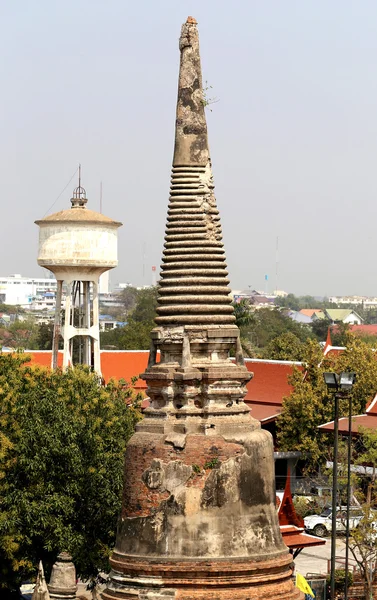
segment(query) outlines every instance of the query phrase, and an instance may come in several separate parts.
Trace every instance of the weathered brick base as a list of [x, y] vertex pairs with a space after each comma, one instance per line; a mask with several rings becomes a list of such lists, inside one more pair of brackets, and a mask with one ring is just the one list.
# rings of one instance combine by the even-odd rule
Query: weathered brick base
[[189, 561], [163, 562], [153, 561], [149, 563], [128, 559], [115, 553], [111, 560], [113, 569], [111, 586], [103, 593], [103, 600], [167, 600], [171, 598], [175, 600], [192, 600], [196, 599], [215, 600], [298, 600], [301, 596], [292, 583], [290, 564], [292, 559], [288, 554], [273, 560], [256, 562], [231, 560], [227, 561]]

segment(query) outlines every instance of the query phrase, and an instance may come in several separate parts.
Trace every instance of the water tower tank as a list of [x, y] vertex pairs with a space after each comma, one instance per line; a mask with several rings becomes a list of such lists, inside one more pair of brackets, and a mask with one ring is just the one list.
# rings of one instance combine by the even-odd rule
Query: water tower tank
[[74, 190], [72, 201], [72, 208], [58, 212], [35, 222], [40, 227], [39, 238], [38, 264], [52, 271], [58, 280], [73, 281], [93, 280], [93, 277], [98, 278], [105, 271], [117, 266], [117, 230], [122, 224], [104, 215], [86, 208], [85, 190], [80, 186]]
[[[99, 319], [98, 281], [101, 274], [117, 266], [117, 230], [123, 224], [85, 207], [87, 202], [85, 190], [81, 187], [79, 178], [79, 185], [74, 191], [71, 201], [72, 207], [51, 215], [35, 222], [39, 227], [39, 241], [38, 264], [54, 273], [57, 280], [57, 288], [53, 345], [52, 366], [56, 368], [60, 334], [64, 341], [63, 367], [65, 368], [74, 363], [74, 338], [79, 336], [79, 362], [89, 365], [100, 374]], [[63, 283], [66, 287], [65, 312], [64, 328], [61, 324], [61, 308]]]

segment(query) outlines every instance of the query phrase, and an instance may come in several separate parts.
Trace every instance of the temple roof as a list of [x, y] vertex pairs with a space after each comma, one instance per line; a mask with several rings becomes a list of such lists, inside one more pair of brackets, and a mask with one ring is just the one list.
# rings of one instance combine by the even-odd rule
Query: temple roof
[[284, 494], [278, 509], [278, 514], [280, 530], [282, 534], [284, 542], [289, 549], [295, 550], [294, 557], [305, 547], [324, 545], [326, 541], [315, 536], [310, 535], [304, 532], [304, 520], [296, 512], [292, 498], [291, 487], [291, 480], [290, 473], [288, 470]]

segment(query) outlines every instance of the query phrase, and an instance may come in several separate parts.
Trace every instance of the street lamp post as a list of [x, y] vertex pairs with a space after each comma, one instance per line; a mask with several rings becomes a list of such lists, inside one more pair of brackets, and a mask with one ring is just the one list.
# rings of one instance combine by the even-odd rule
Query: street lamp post
[[348, 413], [348, 434], [347, 457], [347, 498], [346, 531], [346, 543], [345, 566], [345, 600], [348, 600], [348, 584], [349, 562], [349, 540], [350, 530], [349, 523], [350, 501], [350, 493], [351, 481], [350, 483], [351, 475], [351, 453], [352, 447], [351, 443], [352, 425], [352, 397], [350, 394], [349, 398]]
[[[343, 397], [350, 392], [354, 383], [356, 378], [355, 373], [347, 372], [343, 372], [339, 375], [331, 372], [324, 372], [324, 380], [329, 391], [334, 394], [334, 446], [333, 469], [332, 502], [332, 521], [331, 544], [331, 571], [330, 578], [331, 600], [335, 600], [335, 578], [336, 556], [336, 526], [337, 504], [337, 492], [338, 448], [338, 435], [339, 413], [339, 399]], [[348, 555], [349, 529], [350, 479], [348, 479], [347, 486], [347, 512], [346, 537], [345, 600], [347, 600], [348, 590]], [[348, 465], [348, 478], [350, 478], [350, 448], [349, 446]]]

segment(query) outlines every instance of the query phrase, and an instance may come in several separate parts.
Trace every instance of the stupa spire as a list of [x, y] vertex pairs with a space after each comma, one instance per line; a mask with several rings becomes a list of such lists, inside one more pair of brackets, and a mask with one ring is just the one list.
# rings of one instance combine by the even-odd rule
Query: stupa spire
[[[102, 594], [104, 600], [201, 600], [205, 598], [220, 600], [297, 600], [299, 595], [291, 580], [291, 558], [282, 540], [275, 503], [273, 445], [271, 433], [261, 429], [243, 400], [251, 376], [243, 362], [240, 340], [231, 304], [219, 216], [214, 195], [203, 100], [197, 27], [194, 19], [189, 18], [182, 28], [176, 134], [172, 181], [160, 284], [157, 326], [151, 333], [151, 349], [148, 367], [142, 378], [146, 381], [150, 404], [127, 445], [125, 461], [125, 483], [116, 544], [110, 561], [112, 568], [107, 588]], [[231, 350], [236, 355], [235, 363], [229, 360]]]
[[174, 155], [166, 231], [160, 283], [158, 316], [155, 322], [160, 325], [213, 324], [233, 324], [235, 320], [231, 303], [228, 274], [223, 244], [219, 212], [216, 204], [212, 171], [209, 154], [201, 69], [198, 31], [195, 19], [190, 16], [182, 28], [179, 45], [181, 54], [178, 89], [177, 111]]
[[199, 166], [207, 166], [209, 155], [205, 109], [205, 101], [203, 89], [199, 44], [199, 38], [196, 19], [189, 17], [182, 27], [179, 43], [180, 53], [180, 68], [179, 72], [175, 143], [173, 165], [178, 167], [190, 165]]

